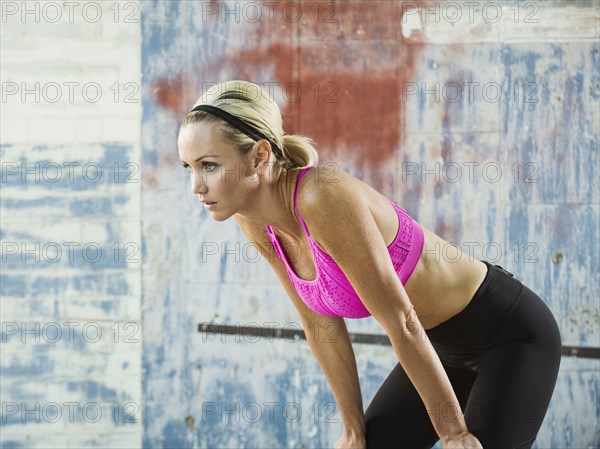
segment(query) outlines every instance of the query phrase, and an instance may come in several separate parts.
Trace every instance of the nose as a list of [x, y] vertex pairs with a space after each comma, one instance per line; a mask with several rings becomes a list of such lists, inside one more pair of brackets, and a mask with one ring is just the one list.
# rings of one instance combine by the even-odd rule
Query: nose
[[193, 173], [190, 175], [191, 179], [191, 185], [192, 193], [196, 195], [201, 194], [203, 194], [206, 190], [205, 186], [206, 187], [204, 182], [202, 182], [202, 175]]

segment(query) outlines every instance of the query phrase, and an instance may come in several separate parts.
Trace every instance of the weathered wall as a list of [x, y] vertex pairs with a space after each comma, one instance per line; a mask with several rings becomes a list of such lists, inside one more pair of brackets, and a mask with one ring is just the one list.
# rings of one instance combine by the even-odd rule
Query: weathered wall
[[94, 2], [1, 2], [1, 102], [1, 231], [2, 246], [1, 299], [1, 358], [0, 367], [1, 416], [0, 447], [8, 448], [140, 447], [142, 442], [141, 295], [140, 154], [141, 104], [140, 100], [141, 46], [140, 8], [138, 3]]
[[[33, 13], [22, 16], [22, 2], [2, 2], [1, 206], [2, 272], [1, 276], [2, 348], [1, 361], [2, 447], [331, 447], [342, 425], [327, 383], [305, 342], [197, 333], [198, 322], [299, 329], [297, 314], [266, 262], [258, 257], [234, 222], [214, 223], [191, 193], [187, 176], [177, 160], [176, 138], [179, 121], [203, 90], [214, 83], [233, 78], [250, 79], [272, 90], [286, 117], [286, 131], [310, 134], [317, 142], [321, 163], [335, 163], [399, 203], [424, 226], [471, 253], [503, 265], [541, 295], [557, 317], [566, 347], [599, 347], [599, 286], [598, 111], [600, 91], [597, 2], [489, 2], [462, 7], [462, 23], [444, 3], [430, 1], [424, 21], [402, 1], [290, 2], [162, 1], [103, 3], [102, 20], [95, 21], [93, 4], [83, 17], [84, 2], [75, 6], [73, 24], [65, 4], [57, 26], [49, 2], [26, 2]], [[564, 356], [555, 395], [534, 448], [599, 447], [599, 360]], [[365, 407], [396, 361], [390, 346], [355, 344]], [[104, 91], [96, 103], [76, 89], [74, 102], [68, 100], [68, 81], [99, 83]], [[96, 262], [93, 249], [70, 260], [67, 242], [99, 245], [104, 256]], [[382, 330], [373, 319], [346, 321], [351, 331], [381, 335]], [[38, 81], [40, 97], [10, 90]], [[52, 82], [62, 85], [62, 99], [55, 103]], [[95, 403], [103, 407], [103, 419], [94, 422]], [[70, 423], [68, 402], [76, 402], [74, 423]], [[61, 325], [62, 337], [56, 341], [52, 322]], [[51, 403], [59, 404], [63, 419], [57, 420]], [[102, 168], [104, 179], [95, 182], [96, 165]], [[96, 325], [101, 326], [103, 339], [94, 342]], [[54, 241], [64, 252], [56, 262]], [[63, 168], [56, 183], [55, 164]], [[84, 164], [95, 165], [83, 175]]]
[[[146, 86], [144, 132], [144, 248], [146, 445], [206, 447], [326, 447], [334, 442], [342, 426], [326, 381], [305, 343], [196, 333], [200, 322], [299, 328], [296, 313], [266, 262], [257, 258], [234, 222], [214, 223], [191, 193], [187, 176], [177, 162], [176, 139], [178, 121], [205, 89], [227, 79], [251, 79], [272, 92], [285, 114], [286, 129], [316, 138], [322, 163], [333, 162], [395, 199], [424, 225], [474, 255], [505, 265], [539, 293], [558, 317], [566, 345], [598, 347], [598, 97], [598, 13], [592, 2], [574, 4], [521, 2], [502, 10], [481, 2], [471, 12], [463, 5], [463, 21], [453, 27], [454, 15], [443, 3], [430, 2], [425, 20], [413, 13], [401, 19], [411, 2], [156, 2], [144, 7], [143, 67]], [[555, 397], [536, 443], [538, 448], [598, 446], [598, 360], [564, 357]], [[390, 347], [356, 344], [356, 350], [365, 406], [396, 361]], [[375, 321], [347, 321], [352, 331], [383, 333]]]

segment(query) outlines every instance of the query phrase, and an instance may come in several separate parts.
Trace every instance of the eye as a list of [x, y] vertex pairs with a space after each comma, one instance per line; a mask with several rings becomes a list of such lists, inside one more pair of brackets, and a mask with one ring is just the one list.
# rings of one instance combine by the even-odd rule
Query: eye
[[[214, 172], [218, 166], [218, 164], [211, 162], [202, 162], [202, 167], [210, 166], [211, 168], [208, 169], [209, 172]], [[182, 166], [187, 170], [189, 174], [193, 174], [193, 168], [189, 165], [186, 163], [182, 163]]]
[[186, 169], [189, 174], [193, 174], [191, 173], [193, 172], [190, 166], [186, 163], [182, 163], [183, 168]]
[[211, 172], [215, 171], [215, 170], [218, 165], [215, 163], [209, 162], [205, 162], [202, 164], [204, 168], [205, 167], [208, 165], [212, 166], [214, 168], [208, 171]]

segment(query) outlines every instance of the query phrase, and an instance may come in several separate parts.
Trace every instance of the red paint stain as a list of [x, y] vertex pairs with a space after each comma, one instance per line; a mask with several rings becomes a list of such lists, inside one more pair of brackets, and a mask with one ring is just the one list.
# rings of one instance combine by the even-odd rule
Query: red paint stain
[[156, 102], [162, 107], [171, 111], [177, 115], [182, 117], [192, 106], [189, 102], [189, 92], [195, 84], [190, 76], [183, 74], [173, 76], [173, 75], [160, 78], [152, 83], [152, 91]]
[[[283, 88], [285, 104], [281, 105], [285, 132], [307, 135], [315, 139], [320, 162], [351, 161], [352, 166], [363, 173], [363, 180], [391, 196], [396, 168], [394, 164], [404, 133], [404, 109], [401, 97], [403, 86], [414, 79], [418, 56], [423, 46], [404, 42], [399, 25], [403, 11], [398, 2], [311, 2], [277, 2], [272, 16], [289, 15], [291, 3], [300, 4], [309, 13], [296, 23], [287, 20], [280, 24], [239, 24], [248, 29], [247, 40], [252, 46], [232, 41], [231, 50], [216, 55], [210, 63], [191, 68], [190, 72], [174, 75], [168, 74], [154, 82], [153, 91], [158, 104], [182, 117], [201, 94], [197, 89], [206, 82], [217, 83], [229, 79], [245, 79], [264, 85], [266, 68], [270, 73], [268, 80]], [[206, 31], [199, 29], [197, 35], [189, 38], [211, 40], [209, 25]], [[338, 22], [326, 22], [328, 15]], [[331, 5], [337, 5], [334, 12]]]

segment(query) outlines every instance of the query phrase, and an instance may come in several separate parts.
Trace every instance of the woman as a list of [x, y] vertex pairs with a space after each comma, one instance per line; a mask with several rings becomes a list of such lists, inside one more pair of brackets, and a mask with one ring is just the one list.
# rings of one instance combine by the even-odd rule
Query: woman
[[[225, 221], [233, 215], [247, 237], [270, 263], [298, 311], [311, 349], [329, 381], [345, 427], [334, 448], [431, 448], [440, 438], [444, 448], [530, 448], [542, 423], [554, 389], [560, 363], [561, 339], [555, 318], [541, 299], [504, 268], [470, 257], [418, 223], [392, 201], [359, 180], [335, 168], [317, 167], [317, 153], [307, 137], [284, 135], [279, 107], [259, 86], [241, 80], [222, 83], [203, 95], [183, 120], [178, 137], [179, 157], [191, 175], [192, 191], [202, 201], [214, 220]], [[364, 412], [356, 364], [344, 318], [360, 318], [372, 315], [387, 333], [399, 361]], [[319, 333], [317, 329], [330, 329], [333, 324], [336, 332], [332, 339], [329, 331]]]

